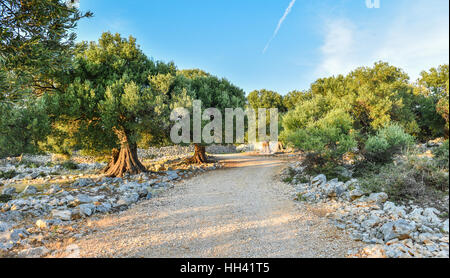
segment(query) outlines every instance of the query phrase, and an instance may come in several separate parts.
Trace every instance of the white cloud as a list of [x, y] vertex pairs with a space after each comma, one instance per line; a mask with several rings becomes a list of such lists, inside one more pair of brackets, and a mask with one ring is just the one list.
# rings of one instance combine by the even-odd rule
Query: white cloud
[[446, 9], [423, 1], [415, 5], [407, 6], [407, 9], [401, 9], [396, 17], [389, 22], [383, 22], [378, 26], [363, 27], [347, 19], [337, 19], [327, 22], [325, 26], [324, 41], [321, 48], [321, 61], [316, 70], [316, 76], [321, 77], [347, 73], [359, 66], [368, 66], [379, 60], [385, 61], [406, 71], [410, 76], [412, 81], [417, 79], [421, 71], [449, 62], [449, 27], [448, 4]]
[[379, 49], [375, 51], [374, 56], [380, 60], [384, 60], [404, 69], [410, 76], [412, 81], [416, 80], [422, 70], [426, 70], [444, 63], [449, 63], [449, 22], [448, 13], [444, 15], [425, 10], [417, 11], [418, 5], [416, 9], [412, 10], [408, 16], [403, 16], [396, 19], [391, 24], [392, 28], [387, 33]]
[[296, 1], [297, 0], [292, 0], [289, 5], [282, 17], [279, 21], [277, 26], [271, 38], [268, 42], [263, 50], [263, 54], [266, 52], [271, 43], [278, 33], [283, 23], [291, 11]]
[[335, 20], [326, 24], [326, 34], [324, 43], [321, 49], [323, 57], [322, 62], [317, 69], [318, 73], [326, 76], [335, 75], [342, 73], [346, 73], [354, 68], [356, 62], [355, 59], [356, 44], [355, 35], [355, 27], [350, 21], [344, 20]]

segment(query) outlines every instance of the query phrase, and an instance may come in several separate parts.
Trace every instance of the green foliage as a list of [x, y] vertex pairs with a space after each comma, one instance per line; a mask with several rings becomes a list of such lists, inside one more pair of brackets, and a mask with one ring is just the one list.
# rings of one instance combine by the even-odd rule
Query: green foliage
[[322, 79], [317, 80], [311, 87], [311, 91], [314, 98], [320, 96], [326, 99], [330, 107], [335, 107], [340, 108], [351, 114], [354, 125], [354, 129], [359, 131], [362, 134], [369, 134], [387, 125], [392, 122], [396, 122], [403, 126], [408, 132], [413, 133], [418, 131], [415, 117], [410, 108], [404, 104], [413, 96], [413, 91], [408, 82], [409, 77], [400, 69], [383, 62], [378, 62], [372, 67], [363, 67], [355, 70], [346, 76], [340, 76]]
[[8, 195], [6, 195], [0, 194], [0, 203], [6, 203], [11, 200], [12, 200], [12, 196]]
[[428, 195], [438, 192], [447, 192], [449, 187], [448, 178], [448, 169], [441, 167], [437, 161], [426, 156], [422, 156], [415, 151], [406, 152], [402, 159], [395, 163], [388, 163], [383, 165], [365, 162], [364, 165], [358, 165], [360, 168], [357, 174], [362, 187], [371, 192], [385, 192], [394, 200], [403, 200], [413, 198], [423, 198]]
[[283, 103], [283, 97], [279, 94], [273, 91], [263, 89], [261, 90], [256, 90], [251, 92], [247, 97], [250, 107], [256, 110], [260, 108], [264, 108], [268, 109], [272, 108], [276, 108], [282, 113], [286, 111], [286, 108]]
[[[439, 102], [439, 97], [429, 95], [425, 95], [420, 93], [414, 97], [413, 101], [410, 106], [412, 111], [417, 115], [417, 121], [420, 131], [417, 135], [418, 139], [422, 141], [427, 141], [439, 137], [443, 137], [445, 133], [445, 128], [446, 122], [444, 118], [437, 112], [437, 106]], [[418, 90], [416, 87], [416, 92]]]
[[[356, 142], [354, 138], [354, 132], [352, 129], [352, 120], [349, 114], [341, 110], [332, 110], [326, 114], [323, 118], [316, 120], [313, 116], [315, 111], [309, 111], [303, 107], [307, 107], [311, 104], [307, 101], [304, 106], [299, 106], [292, 113], [290, 112], [284, 117], [283, 121], [285, 129], [282, 135], [285, 141], [302, 150], [317, 153], [319, 156], [336, 161], [342, 157], [347, 152], [356, 147]], [[298, 129], [296, 124], [300, 125]]]
[[78, 128], [78, 123], [69, 120], [65, 121], [61, 119], [62, 120], [55, 120], [53, 121], [51, 133], [48, 135], [46, 139], [39, 144], [40, 148], [46, 151], [57, 154], [61, 154], [68, 157], [72, 156], [72, 151], [78, 148], [77, 142], [79, 139], [76, 132]]
[[166, 132], [169, 127], [168, 114], [168, 106], [169, 96], [152, 89], [150, 85], [151, 78], [156, 75], [173, 73], [177, 70], [172, 63], [166, 64], [149, 60], [138, 47], [134, 38], [124, 39], [118, 34], [104, 33], [97, 43], [93, 42], [89, 43], [84, 42], [77, 45], [76, 55], [73, 62], [73, 71], [71, 75], [71, 81], [64, 92], [44, 96], [50, 114], [54, 115], [53, 119], [56, 126], [55, 131], [50, 138], [48, 144], [58, 146], [53, 150], [65, 153], [70, 152], [70, 147], [75, 147], [87, 153], [98, 155], [104, 154], [124, 143], [135, 146], [142, 134], [150, 134], [154, 135]]
[[13, 178], [14, 177], [19, 174], [17, 172], [13, 170], [10, 170], [6, 172], [0, 172], [0, 178], [9, 179]]
[[303, 197], [305, 196], [301, 193], [298, 193], [295, 199], [293, 200], [301, 202], [306, 202], [308, 201], [306, 197]]
[[[67, 7], [64, 0], [25, 0], [21, 1], [11, 0], [2, 0], [0, 6], [2, 15], [0, 19], [0, 59], [5, 63], [1, 63], [0, 67], [4, 68], [6, 72], [13, 72], [15, 78], [11, 80], [18, 86], [25, 87], [31, 87], [40, 92], [56, 89], [54, 80], [59, 79], [69, 67], [72, 56], [72, 49], [76, 36], [73, 30], [81, 18], [93, 16], [90, 12], [82, 13], [73, 7]], [[23, 89], [16, 92], [24, 93]]]
[[15, 104], [7, 102], [0, 102], [0, 157], [13, 156], [17, 156], [23, 153], [34, 153], [39, 151], [39, 142], [45, 139], [51, 128], [48, 115], [47, 115], [42, 102], [38, 100], [34, 103], [29, 102], [20, 104]]
[[70, 170], [74, 170], [78, 169], [78, 165], [74, 162], [70, 160], [68, 160], [66, 161], [61, 164], [60, 165], [65, 169]]
[[312, 97], [311, 93], [307, 91], [308, 92], [297, 91], [293, 91], [286, 94], [288, 95], [283, 96], [283, 105], [287, 111], [294, 109], [295, 107], [304, 101], [311, 99]]
[[410, 135], [406, 133], [402, 127], [396, 124], [393, 124], [379, 130], [375, 136], [369, 137], [365, 145], [364, 152], [365, 157], [370, 161], [377, 162], [386, 162], [392, 159], [393, 155], [397, 154], [403, 149], [410, 146], [414, 144], [414, 138]]
[[284, 177], [283, 182], [287, 183], [291, 183], [293, 181], [293, 177], [291, 176], [285, 178]]
[[[257, 90], [253, 91], [248, 95], [247, 100], [250, 108], [254, 110], [256, 114], [256, 120], [259, 121], [259, 116], [258, 109], [262, 108], [266, 108], [266, 131], [270, 131], [270, 124], [271, 120], [270, 109], [274, 108], [278, 109], [279, 116], [278, 121], [279, 125], [278, 129], [278, 133], [280, 133], [282, 129], [281, 120], [282, 114], [287, 111], [286, 107], [284, 106], [283, 97], [279, 94], [275, 92], [263, 89], [261, 90]], [[257, 136], [257, 140], [263, 140], [258, 137]]]
[[425, 140], [431, 139], [438, 137], [444, 136], [448, 137], [449, 127], [449, 66], [448, 64], [442, 65], [437, 68], [431, 68], [428, 72], [424, 71], [418, 81], [418, 85], [415, 90], [417, 96], [414, 105], [411, 106], [412, 110], [417, 114], [420, 127], [422, 131], [421, 138]]
[[[185, 70], [179, 71], [175, 74], [160, 74], [151, 78], [151, 87], [160, 94], [171, 95], [170, 108], [182, 107], [188, 109], [193, 116], [193, 100], [199, 100], [202, 102], [202, 111], [207, 108], [213, 107], [219, 110], [224, 117], [226, 108], [244, 108], [245, 104], [245, 95], [244, 91], [236, 86], [226, 79], [217, 77], [197, 69]], [[202, 127], [209, 123], [209, 121], [202, 121]], [[193, 132], [192, 123], [193, 117], [191, 117], [191, 133]], [[222, 128], [225, 129], [225, 125], [222, 121]], [[226, 135], [222, 131], [223, 136]]]
[[[319, 121], [324, 118], [333, 110], [338, 110], [348, 115], [354, 135], [353, 139], [358, 140], [358, 145], [362, 146], [367, 137], [383, 127], [393, 123], [399, 124], [408, 132], [415, 135], [418, 131], [418, 125], [415, 118], [416, 116], [408, 105], [414, 96], [412, 87], [408, 84], [408, 76], [401, 70], [386, 63], [378, 62], [372, 68], [365, 67], [357, 69], [346, 76], [341, 75], [324, 79], [320, 79], [313, 83], [309, 92], [303, 95], [302, 101], [298, 103], [295, 109], [289, 111], [283, 121], [283, 128], [289, 133], [302, 129], [299, 133], [309, 134], [306, 130], [312, 122]], [[286, 134], [282, 134], [282, 138], [287, 138]], [[315, 141], [310, 138], [309, 142]]]
[[433, 153], [435, 157], [436, 163], [441, 167], [448, 169], [449, 167], [449, 140], [446, 140], [442, 145], [433, 151]]

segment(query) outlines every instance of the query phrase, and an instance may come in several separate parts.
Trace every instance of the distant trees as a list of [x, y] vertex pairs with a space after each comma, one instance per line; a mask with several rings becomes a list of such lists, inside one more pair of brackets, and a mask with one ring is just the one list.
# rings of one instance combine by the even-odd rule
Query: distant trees
[[[346, 76], [341, 75], [334, 77], [320, 79], [313, 83], [309, 92], [299, 96], [306, 97], [296, 104], [296, 108], [289, 110], [283, 119], [283, 126], [284, 130], [281, 136], [284, 141], [302, 149], [316, 152], [322, 156], [339, 156], [357, 145], [362, 150], [367, 139], [376, 134], [380, 130], [393, 124], [397, 125], [410, 134], [419, 137], [424, 136], [420, 124], [423, 120], [415, 111], [422, 109], [417, 100], [417, 95], [413, 85], [409, 83], [409, 77], [400, 69], [379, 61], [372, 67], [363, 67], [355, 70]], [[424, 76], [426, 80], [434, 80], [433, 86], [429, 82], [428, 88], [433, 88], [436, 92], [431, 95], [445, 96], [445, 81], [448, 85], [448, 74], [446, 79], [441, 66], [441, 71], [432, 74], [433, 78], [428, 75]], [[441, 97], [442, 102], [449, 98]]]
[[[195, 129], [193, 123], [194, 119], [193, 100], [201, 100], [201, 112], [208, 108], [215, 108], [220, 111], [222, 118], [217, 119], [217, 114], [208, 119], [197, 119], [199, 124], [199, 129], [201, 130], [214, 119], [222, 122], [222, 129], [225, 129], [224, 118], [226, 108], [244, 108], [245, 104], [245, 92], [225, 79], [221, 79], [198, 69], [193, 70], [186, 70], [178, 71], [176, 75], [161, 75], [157, 76], [152, 79], [152, 87], [161, 92], [171, 96], [171, 108], [181, 107], [186, 108], [192, 116], [191, 119], [190, 137], [194, 142], [194, 155], [187, 161], [190, 163], [204, 163], [208, 161], [204, 147], [213, 142], [206, 142], [203, 137], [195, 139], [193, 133]], [[224, 135], [222, 131], [222, 136], [218, 138], [222, 144]]]
[[445, 65], [442, 65], [437, 68], [432, 68], [428, 71], [423, 71], [417, 85], [416, 90], [417, 98], [415, 102], [414, 110], [417, 114], [419, 123], [423, 133], [423, 137], [433, 138], [432, 137], [444, 136], [448, 138], [449, 134], [449, 64]]
[[43, 103], [39, 100], [35, 102], [22, 102], [18, 104], [9, 102], [0, 102], [0, 158], [7, 156], [18, 156], [24, 153], [33, 153], [38, 152], [40, 148], [39, 143], [44, 140], [51, 130], [50, 122]]
[[249, 94], [247, 98], [250, 106], [254, 109], [263, 108], [269, 109], [270, 108], [276, 108], [280, 111], [279, 112], [283, 113], [286, 111], [286, 107], [284, 105], [282, 96], [276, 92], [268, 90], [263, 89], [261, 90], [257, 90], [253, 91]]
[[283, 96], [283, 105], [286, 111], [288, 111], [294, 109], [296, 105], [300, 103], [309, 99], [311, 99], [312, 95], [310, 91], [303, 92], [301, 91], [294, 90]]

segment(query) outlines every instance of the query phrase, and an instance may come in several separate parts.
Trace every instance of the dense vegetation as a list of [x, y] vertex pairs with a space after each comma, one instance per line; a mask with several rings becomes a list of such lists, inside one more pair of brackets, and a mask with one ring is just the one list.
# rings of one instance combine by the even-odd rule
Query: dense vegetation
[[[307, 168], [312, 173], [325, 173], [332, 176], [339, 176], [343, 165], [354, 159], [360, 169], [366, 169], [374, 186], [393, 170], [414, 174], [415, 180], [441, 188], [445, 169], [448, 175], [449, 99], [449, 64], [424, 71], [419, 79], [413, 83], [403, 70], [384, 62], [377, 62], [371, 67], [360, 67], [348, 74], [318, 79], [305, 91], [295, 90], [283, 96], [276, 92], [264, 89], [251, 92], [245, 100], [244, 91], [227, 80], [199, 70], [179, 70], [175, 64], [150, 59], [141, 50], [133, 37], [123, 38], [118, 34], [104, 33], [98, 41], [75, 44], [74, 29], [80, 19], [92, 16], [91, 12], [83, 13], [59, 0], [39, 0], [13, 1], [0, 1], [2, 10], [0, 37], [0, 157], [47, 151], [69, 155], [76, 150], [96, 156], [111, 155], [110, 163], [105, 171], [108, 176], [122, 176], [125, 172], [138, 173], [146, 170], [137, 157], [137, 147], [170, 144], [170, 111], [177, 107], [184, 107], [193, 115], [193, 100], [202, 100], [202, 108], [216, 107], [224, 114], [225, 108], [277, 108], [281, 114], [279, 127], [282, 143], [305, 152]], [[432, 154], [434, 158], [432, 165], [414, 160], [414, 146], [418, 143], [444, 136], [448, 140]], [[195, 154], [188, 162], [199, 163], [206, 162], [205, 145], [210, 143], [201, 138], [195, 142]], [[397, 154], [412, 158], [399, 169], [392, 167]], [[203, 127], [210, 121], [203, 119], [199, 128]]]
[[[400, 69], [380, 61], [372, 67], [359, 68], [347, 75], [320, 79], [313, 83], [309, 91], [305, 92], [293, 108], [290, 108], [283, 118], [281, 139], [286, 143], [305, 152], [305, 164], [310, 174], [326, 173], [329, 177], [348, 178], [343, 172], [343, 165], [356, 171], [355, 176], [361, 179], [367, 190], [388, 191], [393, 198], [422, 196], [427, 189], [448, 190], [448, 98], [448, 90], [449, 84], [448, 65], [442, 65], [423, 72], [417, 82], [411, 83], [408, 76]], [[432, 154], [423, 154], [424, 150], [418, 149], [416, 144], [441, 137], [446, 139], [441, 147], [434, 150]]]

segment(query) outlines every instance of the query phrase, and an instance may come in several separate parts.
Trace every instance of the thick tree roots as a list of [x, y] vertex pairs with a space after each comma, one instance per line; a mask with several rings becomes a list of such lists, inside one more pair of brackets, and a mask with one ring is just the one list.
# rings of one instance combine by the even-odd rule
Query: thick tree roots
[[114, 149], [112, 153], [111, 161], [107, 167], [102, 172], [108, 177], [123, 177], [124, 173], [134, 174], [138, 174], [142, 172], [146, 172], [146, 169], [144, 165], [142, 165], [138, 158], [137, 151], [137, 147], [131, 147], [127, 144], [122, 146], [120, 150]]
[[206, 154], [206, 151], [205, 146], [194, 145], [195, 150], [194, 155], [186, 160], [186, 163], [191, 164], [200, 164], [209, 163], [209, 160]]

